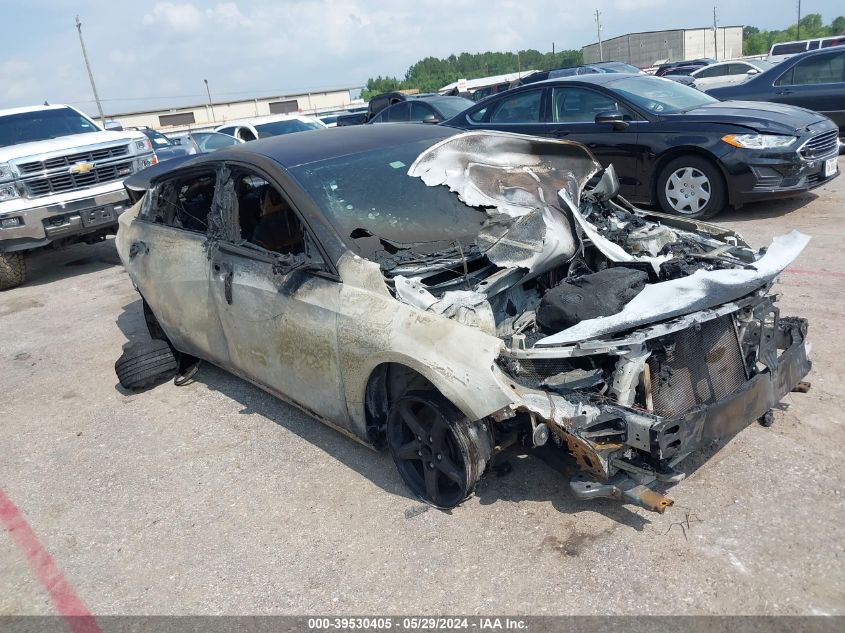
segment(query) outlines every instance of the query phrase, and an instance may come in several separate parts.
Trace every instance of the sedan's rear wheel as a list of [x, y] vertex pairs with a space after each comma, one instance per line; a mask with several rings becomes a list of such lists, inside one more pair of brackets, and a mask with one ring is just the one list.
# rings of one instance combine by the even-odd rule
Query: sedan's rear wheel
[[493, 440], [490, 425], [484, 421], [470, 421], [437, 391], [409, 391], [396, 401], [391, 408], [387, 424], [388, 445], [395, 463], [404, 482], [418, 498], [436, 507], [445, 509], [455, 507], [468, 497], [483, 474], [492, 456]]
[[698, 156], [683, 156], [668, 163], [661, 172], [657, 184], [658, 200], [662, 209], [668, 213], [696, 219], [708, 219], [723, 209], [727, 198], [723, 179], [717, 169], [710, 161]]

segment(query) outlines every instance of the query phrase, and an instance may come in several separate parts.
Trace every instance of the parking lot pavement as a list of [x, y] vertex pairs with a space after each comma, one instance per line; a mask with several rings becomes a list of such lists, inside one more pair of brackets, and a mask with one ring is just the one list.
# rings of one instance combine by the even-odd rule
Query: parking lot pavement
[[[388, 454], [372, 452], [223, 371], [204, 364], [193, 384], [176, 388], [171, 382], [134, 395], [120, 391], [112, 366], [125, 342], [145, 336], [139, 299], [118, 262], [112, 241], [33, 255], [27, 285], [0, 294], [0, 487], [19, 511], [76, 596], [95, 614], [446, 613], [629, 614], [845, 614], [843, 467], [842, 358], [845, 351], [845, 177], [825, 187], [798, 199], [749, 206], [716, 219], [740, 231], [755, 246], [765, 246], [773, 235], [797, 229], [814, 236], [808, 248], [778, 282], [781, 313], [809, 316], [814, 365], [809, 394], [789, 394], [771, 429], [752, 424], [732, 440], [689, 460], [689, 477], [669, 491], [676, 504], [662, 516], [610, 501], [578, 502], [568, 491], [565, 462], [555, 467], [533, 455], [507, 454], [514, 471], [501, 478], [489, 474], [474, 497], [451, 513], [427, 510], [407, 494]], [[50, 613], [57, 607], [33, 552], [0, 531], [0, 615]]]

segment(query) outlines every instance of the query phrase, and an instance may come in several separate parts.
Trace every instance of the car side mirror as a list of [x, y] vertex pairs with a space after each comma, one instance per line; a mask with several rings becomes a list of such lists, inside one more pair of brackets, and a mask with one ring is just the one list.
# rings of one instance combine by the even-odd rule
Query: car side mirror
[[618, 111], [607, 111], [598, 113], [595, 117], [595, 124], [611, 124], [614, 130], [620, 131], [625, 129], [629, 126], [628, 122], [624, 120], [624, 115]]
[[432, 114], [428, 114], [430, 115], [426, 115], [422, 120], [422, 123], [431, 124], [436, 124], [440, 122], [438, 118], [434, 115]]
[[182, 145], [182, 139], [180, 138], [174, 138], [172, 139], [171, 140], [173, 145], [180, 146]]
[[753, 75], [759, 74], [761, 72], [757, 69], [751, 68], [753, 69], [749, 69], [746, 74], [750, 76]]

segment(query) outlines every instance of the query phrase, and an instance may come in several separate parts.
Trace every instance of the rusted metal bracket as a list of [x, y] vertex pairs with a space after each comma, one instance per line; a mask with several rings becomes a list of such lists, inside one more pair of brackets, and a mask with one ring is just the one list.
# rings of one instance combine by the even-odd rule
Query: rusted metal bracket
[[634, 504], [649, 510], [663, 514], [666, 508], [673, 505], [674, 501], [647, 487], [656, 479], [646, 480], [642, 483], [622, 474], [620, 474], [605, 482], [594, 481], [582, 475], [578, 475], [570, 481], [570, 487], [577, 498], [581, 499], [610, 498]]

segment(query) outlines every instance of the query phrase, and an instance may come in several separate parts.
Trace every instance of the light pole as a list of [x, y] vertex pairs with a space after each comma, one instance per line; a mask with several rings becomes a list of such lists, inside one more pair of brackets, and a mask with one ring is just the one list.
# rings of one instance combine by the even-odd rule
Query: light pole
[[599, 44], [600, 61], [603, 61], [603, 51], [601, 35], [600, 14], [599, 10], [596, 8], [595, 14], [595, 18], [597, 26], [598, 46]]
[[82, 50], [84, 60], [91, 85], [98, 110], [99, 115], [103, 128], [105, 128], [105, 119], [92, 72], [86, 50], [81, 30], [82, 24], [77, 14], [76, 19], [76, 25]]
[[216, 122], [216, 114], [215, 114], [210, 94], [210, 91], [207, 79], [203, 79], [207, 91], [209, 106], [210, 106], [213, 122]]

